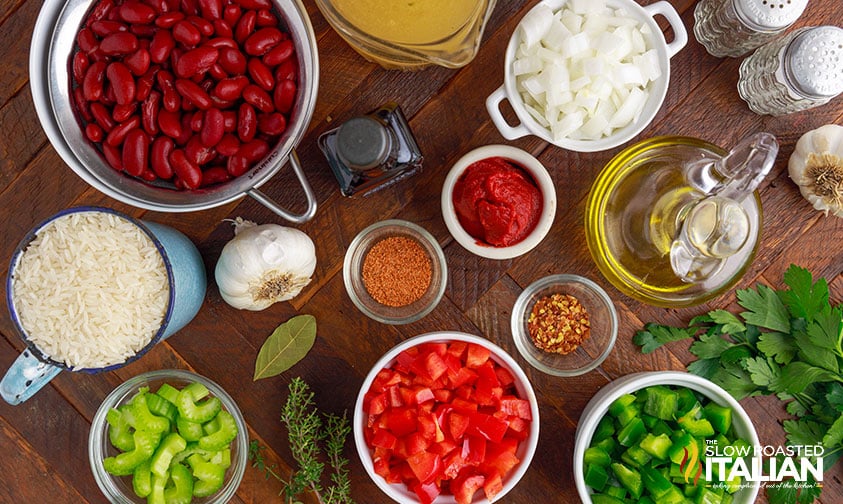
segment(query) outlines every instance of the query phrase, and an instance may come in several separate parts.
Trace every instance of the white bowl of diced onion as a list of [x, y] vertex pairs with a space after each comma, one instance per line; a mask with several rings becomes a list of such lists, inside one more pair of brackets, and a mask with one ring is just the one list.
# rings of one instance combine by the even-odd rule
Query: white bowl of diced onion
[[[581, 152], [593, 152], [611, 149], [631, 140], [651, 122], [663, 103], [669, 83], [670, 59], [688, 42], [687, 32], [676, 9], [665, 0], [642, 7], [633, 0], [544, 0], [532, 8], [521, 20], [510, 40], [505, 57], [504, 84], [487, 98], [486, 105], [493, 122], [508, 141], [528, 135], [535, 135], [561, 148]], [[503, 115], [500, 107], [502, 100], [508, 100], [520, 123], [512, 126]], [[673, 40], [668, 44], [655, 18], [658, 14], [665, 18], [673, 32]]]

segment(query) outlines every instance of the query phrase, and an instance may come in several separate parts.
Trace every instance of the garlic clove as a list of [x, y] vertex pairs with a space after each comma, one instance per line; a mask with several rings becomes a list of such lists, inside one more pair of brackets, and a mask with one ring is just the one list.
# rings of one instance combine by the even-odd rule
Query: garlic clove
[[823, 211], [826, 215], [830, 212], [837, 216], [843, 217], [843, 126], [828, 124], [807, 132], [798, 140], [788, 163], [788, 172], [791, 179], [799, 186], [801, 195], [811, 203], [816, 210]]

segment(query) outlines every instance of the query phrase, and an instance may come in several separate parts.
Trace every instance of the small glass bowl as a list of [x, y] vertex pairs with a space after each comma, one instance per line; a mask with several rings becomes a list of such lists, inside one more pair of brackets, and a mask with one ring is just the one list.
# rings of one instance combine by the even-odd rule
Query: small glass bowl
[[[447, 267], [444, 253], [435, 238], [423, 228], [411, 222], [395, 219], [375, 223], [361, 231], [352, 241], [346, 253], [343, 266], [343, 278], [347, 293], [357, 308], [370, 318], [382, 323], [396, 325], [410, 323], [420, 319], [432, 311], [442, 298], [447, 284]], [[391, 237], [407, 237], [419, 243], [426, 252], [431, 261], [431, 280], [426, 292], [416, 301], [407, 305], [395, 307], [383, 304], [375, 300], [366, 288], [362, 273], [364, 260], [373, 246], [382, 240]]]
[[[551, 375], [565, 377], [581, 375], [598, 367], [606, 358], [614, 346], [618, 330], [618, 316], [613, 303], [604, 290], [590, 279], [566, 273], [544, 277], [529, 285], [520, 295], [515, 302], [511, 317], [511, 329], [515, 344], [522, 357], [539, 370]], [[566, 355], [544, 351], [535, 346], [529, 334], [527, 325], [529, 317], [534, 305], [539, 299], [556, 293], [574, 296], [583, 306], [589, 315], [590, 327], [590, 335], [577, 349]]]
[[237, 424], [238, 433], [231, 445], [231, 465], [226, 471], [224, 484], [221, 489], [211, 496], [203, 498], [194, 498], [193, 504], [224, 504], [232, 499], [242, 480], [248, 461], [248, 435], [246, 423], [236, 403], [219, 385], [207, 378], [187, 370], [167, 369], [153, 371], [141, 374], [129, 379], [117, 387], [103, 400], [92, 421], [88, 445], [89, 460], [94, 477], [100, 489], [109, 501], [116, 504], [135, 504], [146, 503], [147, 499], [139, 497], [134, 493], [131, 476], [120, 477], [114, 476], [104, 470], [103, 461], [106, 457], [115, 455], [120, 452], [110, 444], [108, 433], [109, 427], [105, 417], [108, 411], [130, 401], [141, 387], [148, 387], [152, 391], [156, 391], [164, 382], [180, 389], [192, 382], [198, 382], [207, 387], [211, 395], [220, 399], [223, 408], [233, 416]]

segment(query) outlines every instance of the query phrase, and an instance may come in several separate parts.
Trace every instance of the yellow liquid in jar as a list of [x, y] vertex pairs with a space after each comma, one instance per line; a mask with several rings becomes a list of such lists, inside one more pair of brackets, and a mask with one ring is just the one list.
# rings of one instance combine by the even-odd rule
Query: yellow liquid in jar
[[351, 24], [372, 37], [400, 44], [423, 45], [443, 42], [467, 27], [471, 26], [479, 16], [485, 15], [487, 0], [333, 0], [333, 8]]

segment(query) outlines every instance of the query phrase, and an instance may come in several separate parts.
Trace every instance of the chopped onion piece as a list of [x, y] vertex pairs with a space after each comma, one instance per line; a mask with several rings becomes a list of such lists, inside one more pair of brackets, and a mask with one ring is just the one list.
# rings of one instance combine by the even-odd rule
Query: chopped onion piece
[[636, 121], [646, 107], [649, 85], [663, 75], [658, 52], [649, 46], [651, 29], [631, 16], [623, 9], [608, 8], [603, 0], [572, 0], [555, 13], [542, 4], [530, 11], [521, 24], [521, 38], [511, 70], [516, 77], [516, 86], [528, 112], [540, 125], [549, 129], [554, 140], [571, 139], [595, 140], [610, 135]]

